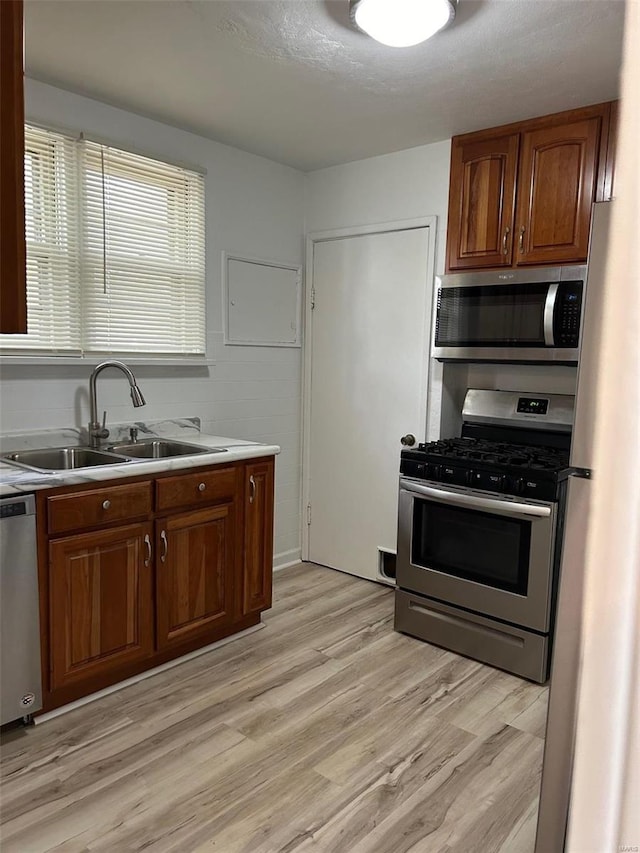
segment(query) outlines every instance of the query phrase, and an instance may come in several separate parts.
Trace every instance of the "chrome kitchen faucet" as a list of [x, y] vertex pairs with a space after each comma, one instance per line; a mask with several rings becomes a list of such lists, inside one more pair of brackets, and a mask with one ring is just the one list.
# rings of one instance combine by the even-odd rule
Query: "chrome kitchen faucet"
[[106, 368], [113, 367], [123, 371], [129, 382], [132, 402], [134, 407], [140, 407], [146, 404], [145, 399], [137, 384], [134, 374], [124, 363], [116, 360], [110, 360], [98, 364], [94, 369], [90, 377], [90, 422], [88, 427], [90, 447], [98, 448], [102, 439], [106, 439], [109, 435], [109, 430], [105, 428], [106, 418], [106, 410], [104, 414], [102, 424], [98, 421], [97, 408], [96, 380], [99, 374]]

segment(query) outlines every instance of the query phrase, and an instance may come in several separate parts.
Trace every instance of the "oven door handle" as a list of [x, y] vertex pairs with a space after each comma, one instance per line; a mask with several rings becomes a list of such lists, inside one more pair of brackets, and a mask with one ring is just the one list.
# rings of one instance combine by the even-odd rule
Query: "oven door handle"
[[409, 481], [401, 477], [400, 486], [403, 490], [442, 502], [467, 508], [474, 508], [488, 511], [495, 510], [507, 515], [543, 518], [551, 517], [551, 508], [547, 506], [524, 503], [519, 503], [476, 495], [451, 492]]

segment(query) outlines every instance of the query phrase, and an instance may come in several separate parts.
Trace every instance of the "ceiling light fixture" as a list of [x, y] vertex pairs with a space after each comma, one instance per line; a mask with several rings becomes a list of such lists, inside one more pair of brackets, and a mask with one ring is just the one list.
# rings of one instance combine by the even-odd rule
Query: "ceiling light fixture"
[[350, 17], [355, 26], [382, 44], [393, 47], [406, 47], [418, 44], [426, 40], [451, 23], [455, 16], [455, 7], [458, 0], [350, 0]]

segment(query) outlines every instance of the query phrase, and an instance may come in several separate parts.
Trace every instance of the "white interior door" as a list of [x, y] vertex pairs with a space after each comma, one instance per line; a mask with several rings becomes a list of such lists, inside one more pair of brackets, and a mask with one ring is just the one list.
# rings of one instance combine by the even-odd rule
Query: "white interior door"
[[310, 313], [307, 400], [306, 493], [310, 507], [306, 554], [311, 561], [371, 579], [379, 579], [379, 548], [396, 551], [397, 503], [400, 439], [409, 432], [422, 442], [425, 434], [433, 260], [433, 225], [323, 240], [313, 242], [312, 280], [315, 307]]

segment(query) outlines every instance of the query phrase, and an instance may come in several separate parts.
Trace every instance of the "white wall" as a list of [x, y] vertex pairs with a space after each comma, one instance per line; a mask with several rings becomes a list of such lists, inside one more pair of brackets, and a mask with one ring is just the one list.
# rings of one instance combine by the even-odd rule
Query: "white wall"
[[[206, 168], [207, 341], [217, 364], [207, 367], [138, 366], [134, 368], [148, 405], [135, 413], [130, 404], [126, 383], [117, 375], [100, 377], [98, 406], [108, 410], [108, 423], [200, 415], [204, 432], [279, 444], [283, 450], [276, 462], [276, 510], [275, 547], [276, 565], [298, 558], [300, 546], [300, 519], [301, 349], [225, 347], [222, 341], [221, 251], [225, 250], [260, 258], [302, 264], [303, 257], [304, 175], [298, 171], [171, 127], [34, 81], [26, 81], [26, 119], [59, 128], [85, 132], [148, 155]], [[7, 432], [85, 425], [89, 421], [87, 389], [90, 366], [12, 366], [3, 363], [0, 430]]]
[[307, 233], [358, 225], [374, 224], [436, 215], [438, 219], [436, 262], [436, 274], [444, 271], [450, 159], [450, 140], [311, 172], [306, 177], [305, 206], [305, 221]]

